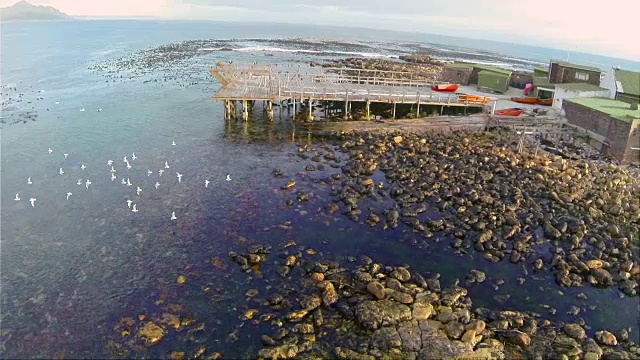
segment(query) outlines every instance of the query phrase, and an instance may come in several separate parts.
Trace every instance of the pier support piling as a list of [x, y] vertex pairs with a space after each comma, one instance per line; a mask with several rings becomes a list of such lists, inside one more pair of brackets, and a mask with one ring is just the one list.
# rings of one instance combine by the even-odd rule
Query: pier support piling
[[395, 121], [396, 115], [396, 102], [393, 102], [392, 115], [392, 119], [394, 119]]
[[248, 110], [249, 105], [248, 101], [244, 100], [242, 101], [243, 107], [243, 111], [242, 116], [244, 121], [248, 121], [249, 115], [249, 108]]

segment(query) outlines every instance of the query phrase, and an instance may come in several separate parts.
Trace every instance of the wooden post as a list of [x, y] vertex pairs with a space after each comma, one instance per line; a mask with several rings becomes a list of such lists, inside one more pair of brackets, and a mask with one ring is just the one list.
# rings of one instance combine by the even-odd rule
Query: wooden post
[[344, 113], [343, 117], [345, 121], [346, 120], [348, 119], [348, 90], [346, 90], [345, 93], [346, 94], [345, 101], [345, 106]]
[[248, 121], [249, 114], [248, 107], [248, 102], [247, 100], [243, 100], [242, 102], [243, 106], [243, 119], [244, 121]]
[[417, 96], [417, 105], [416, 118], [419, 118], [420, 116], [420, 94], [418, 91]]
[[366, 116], [367, 120], [370, 120], [370, 101], [371, 100], [367, 99], [366, 104]]
[[392, 118], [393, 119], [395, 120], [396, 116], [396, 102], [394, 101], [393, 103]]
[[273, 109], [273, 105], [271, 100], [267, 100], [266, 106], [267, 116], [270, 121], [273, 121], [274, 115]]
[[293, 112], [292, 116], [293, 120], [295, 120], [296, 112], [296, 101], [295, 97], [292, 97], [292, 112]]
[[311, 121], [312, 119], [312, 100], [311, 96], [308, 100], [308, 120]]

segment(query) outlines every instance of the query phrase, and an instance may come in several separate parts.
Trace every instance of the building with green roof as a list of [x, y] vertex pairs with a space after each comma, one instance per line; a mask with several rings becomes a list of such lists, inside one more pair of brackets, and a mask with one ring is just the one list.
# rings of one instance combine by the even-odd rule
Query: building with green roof
[[619, 69], [614, 69], [615, 89], [615, 99], [616, 99], [630, 103], [640, 103], [640, 72], [636, 72]]
[[589, 98], [580, 98], [566, 99], [563, 103], [562, 108], [569, 123], [605, 139], [600, 145], [600, 150], [609, 156], [618, 160], [621, 164], [640, 163], [640, 111], [637, 104], [633, 104], [605, 97], [593, 97]]
[[[446, 65], [440, 77], [440, 81], [464, 85], [477, 84], [481, 86], [484, 86], [479, 84], [479, 73], [483, 71], [483, 81], [485, 85], [490, 84], [489, 78], [498, 77], [502, 79], [505, 77], [507, 78], [507, 90], [509, 79], [513, 71], [489, 65], [464, 62], [456, 62], [451, 64]], [[506, 91], [503, 86], [487, 86], [487, 88], [497, 91], [502, 92]], [[493, 79], [494, 84], [497, 79]]]

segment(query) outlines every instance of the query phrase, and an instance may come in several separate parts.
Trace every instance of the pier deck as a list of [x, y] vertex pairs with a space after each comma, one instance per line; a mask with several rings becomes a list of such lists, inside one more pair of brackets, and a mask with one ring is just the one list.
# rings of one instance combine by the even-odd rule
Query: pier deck
[[345, 116], [349, 109], [349, 102], [367, 103], [367, 115], [370, 103], [385, 103], [394, 104], [414, 104], [418, 106], [417, 115], [421, 106], [435, 105], [445, 107], [469, 107], [484, 109], [490, 99], [482, 97], [476, 101], [457, 94], [436, 92], [430, 87], [439, 83], [434, 80], [435, 74], [359, 69], [337, 68], [328, 68], [303, 65], [249, 64], [218, 63], [209, 70], [222, 86], [212, 98], [226, 102], [225, 111], [235, 109], [235, 102], [240, 101], [245, 109], [247, 102], [263, 101], [268, 103], [267, 109], [271, 109], [271, 103], [286, 103], [287, 107], [293, 105], [295, 114], [295, 103], [307, 101], [328, 101], [345, 103]]

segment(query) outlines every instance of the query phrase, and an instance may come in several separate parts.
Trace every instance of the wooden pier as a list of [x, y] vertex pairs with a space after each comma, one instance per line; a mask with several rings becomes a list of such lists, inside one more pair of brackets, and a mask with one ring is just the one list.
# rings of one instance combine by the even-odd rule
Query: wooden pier
[[473, 113], [482, 112], [491, 108], [487, 103], [490, 98], [481, 98], [476, 101], [451, 93], [442, 93], [431, 90], [431, 86], [438, 82], [422, 80], [425, 76], [408, 72], [402, 72], [360, 69], [315, 67], [306, 65], [289, 64], [285, 65], [266, 64], [219, 63], [209, 69], [212, 76], [222, 85], [212, 99], [224, 101], [225, 121], [240, 116], [247, 121], [256, 101], [261, 101], [269, 120], [274, 118], [274, 109], [278, 107], [281, 118], [285, 112], [294, 119], [297, 117], [309, 120], [315, 119], [314, 106], [321, 105], [324, 110], [324, 116], [341, 116], [344, 120], [352, 119], [352, 105], [356, 104], [361, 110], [360, 117], [369, 120], [375, 118], [370, 104], [388, 104], [388, 118], [395, 119], [397, 107], [406, 104], [411, 105], [411, 116], [419, 119], [424, 113], [420, 109], [430, 109], [432, 114], [442, 115], [446, 109], [457, 108], [465, 114], [471, 107]]

